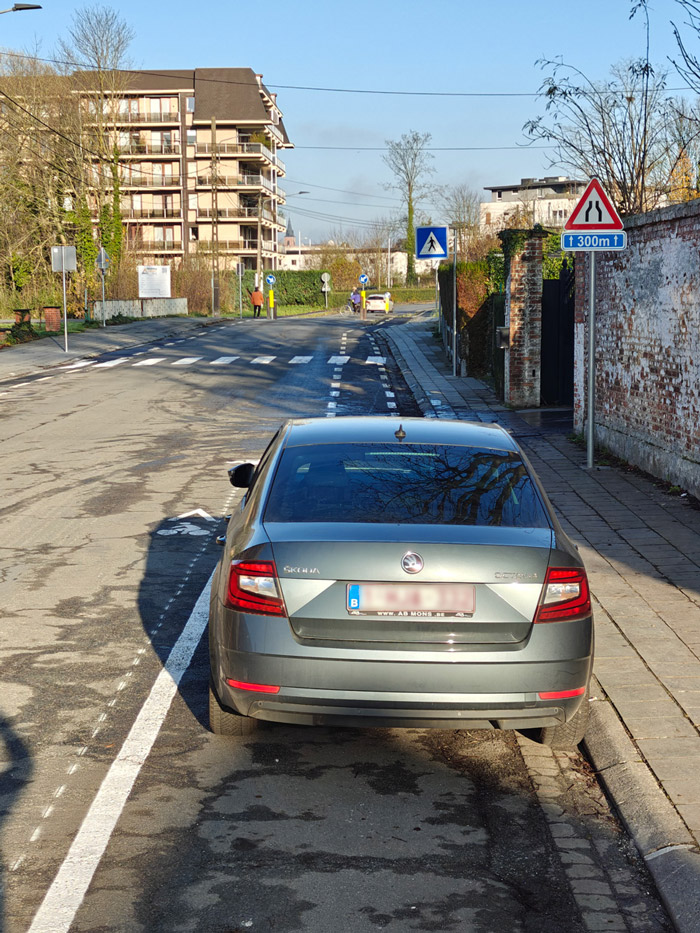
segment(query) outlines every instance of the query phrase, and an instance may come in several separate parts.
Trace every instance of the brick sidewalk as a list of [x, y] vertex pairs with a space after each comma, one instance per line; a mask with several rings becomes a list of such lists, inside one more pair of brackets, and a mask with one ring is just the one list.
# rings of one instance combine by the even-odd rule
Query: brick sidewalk
[[647, 863], [679, 930], [700, 931], [700, 591], [700, 515], [689, 499], [673, 496], [636, 472], [608, 467], [585, 470], [586, 454], [563, 435], [535, 427], [506, 407], [485, 384], [473, 378], [453, 377], [439, 342], [434, 339], [435, 319], [425, 315], [412, 322], [383, 329], [408, 383], [426, 416], [498, 422], [513, 432], [535, 467], [568, 535], [580, 546], [592, 586], [596, 624], [596, 654], [592, 695], [592, 725], [586, 748]]

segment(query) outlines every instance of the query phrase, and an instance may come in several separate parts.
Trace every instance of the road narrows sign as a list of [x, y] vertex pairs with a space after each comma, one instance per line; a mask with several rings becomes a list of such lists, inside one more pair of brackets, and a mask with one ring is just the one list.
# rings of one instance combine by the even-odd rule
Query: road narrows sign
[[619, 231], [623, 229], [623, 223], [617, 211], [608, 197], [597, 178], [592, 178], [572, 213], [564, 225], [564, 230], [572, 232], [596, 232]]

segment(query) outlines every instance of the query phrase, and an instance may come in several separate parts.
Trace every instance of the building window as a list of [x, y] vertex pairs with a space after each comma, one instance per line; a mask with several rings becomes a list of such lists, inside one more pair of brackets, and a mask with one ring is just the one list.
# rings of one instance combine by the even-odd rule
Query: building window
[[196, 145], [197, 139], [197, 135], [196, 130], [192, 129], [187, 129], [187, 145], [192, 146]]
[[498, 191], [497, 194], [497, 199], [500, 200], [502, 199], [503, 192], [502, 191]]
[[186, 99], [186, 111], [189, 113], [194, 113], [195, 107], [195, 100], [194, 96], [188, 96]]

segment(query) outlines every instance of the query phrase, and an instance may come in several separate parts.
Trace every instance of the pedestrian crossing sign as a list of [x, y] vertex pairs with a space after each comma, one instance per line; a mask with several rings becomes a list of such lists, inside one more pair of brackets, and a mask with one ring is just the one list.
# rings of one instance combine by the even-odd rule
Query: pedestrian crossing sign
[[447, 258], [448, 254], [447, 243], [447, 227], [427, 226], [416, 228], [416, 257], [420, 259], [442, 259]]

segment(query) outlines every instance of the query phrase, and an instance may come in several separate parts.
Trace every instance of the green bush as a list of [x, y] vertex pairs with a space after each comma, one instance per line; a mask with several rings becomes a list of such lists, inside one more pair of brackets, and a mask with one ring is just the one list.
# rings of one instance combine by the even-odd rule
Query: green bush
[[392, 298], [395, 303], [434, 303], [435, 299], [435, 289], [434, 284], [429, 287], [403, 287], [390, 290]]
[[[273, 273], [277, 281], [273, 287], [276, 305], [324, 307], [324, 296], [322, 290], [321, 271], [311, 270], [277, 270]], [[235, 273], [228, 272], [226, 279], [226, 305], [229, 311], [238, 310], [238, 280]], [[246, 270], [243, 277], [242, 286], [244, 308], [250, 306], [249, 293], [254, 290], [255, 274], [254, 270]], [[270, 286], [265, 283], [264, 289], [266, 296]], [[263, 278], [270, 274], [270, 270], [264, 270]]]

